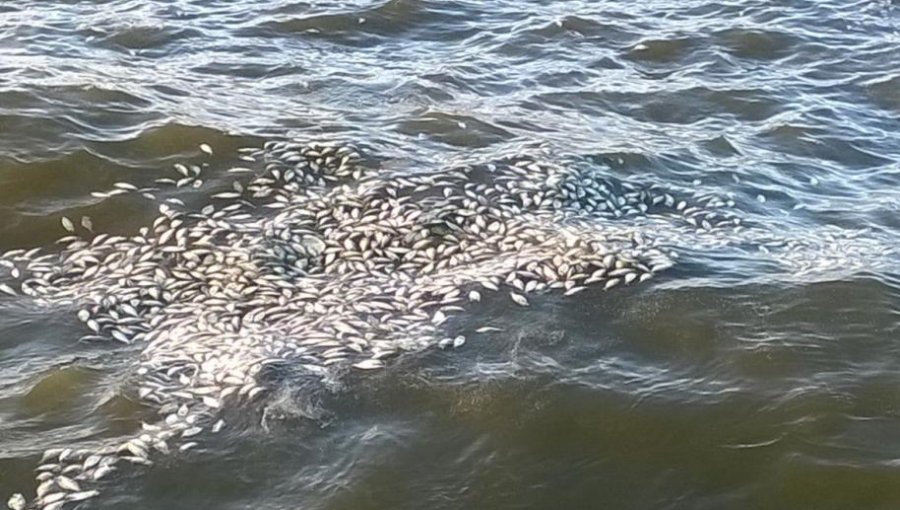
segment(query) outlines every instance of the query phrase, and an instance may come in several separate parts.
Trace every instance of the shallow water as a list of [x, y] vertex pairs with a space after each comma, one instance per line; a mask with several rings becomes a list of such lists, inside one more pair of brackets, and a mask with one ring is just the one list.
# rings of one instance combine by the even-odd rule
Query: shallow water
[[[124, 470], [102, 485], [103, 494], [80, 508], [178, 509], [509, 508], [871, 509], [900, 507], [900, 345], [896, 341], [900, 287], [893, 250], [900, 230], [900, 7], [893, 1], [673, 2], [471, 2], [439, 1], [339, 2], [95, 1], [39, 2], [21, 0], [0, 8], [0, 250], [51, 246], [63, 234], [59, 218], [90, 216], [97, 231], [130, 234], [157, 216], [156, 204], [127, 195], [101, 199], [90, 194], [121, 181], [148, 184], [179, 162], [205, 163], [206, 188], [168, 191], [190, 205], [202, 204], [237, 159], [235, 149], [267, 139], [338, 139], [359, 145], [374, 165], [411, 173], [433, 172], [543, 147], [549, 159], [596, 167], [611, 180], [657, 186], [683, 196], [730, 198], [736, 215], [757, 234], [721, 246], [670, 232], [668, 242], [681, 253], [675, 268], [640, 286], [536, 296], [522, 309], [498, 293], [449, 321], [447, 331], [467, 333], [470, 342], [455, 351], [429, 350], [399, 358], [383, 370], [349, 374], [329, 392], [288, 383], [263, 406], [224, 410], [229, 427], [194, 450], [161, 458], [149, 469]], [[34, 490], [34, 467], [48, 446], [86, 445], [133, 432], [153, 410], [135, 400], [126, 375], [142, 347], [77, 341], [86, 332], [72, 309], [35, 308], [23, 299], [0, 299], [0, 497]], [[765, 236], [802, 241], [803, 250], [788, 254], [766, 244]], [[478, 336], [471, 331], [487, 323], [503, 330]], [[201, 142], [215, 148], [211, 158], [199, 152]], [[648, 223], [648, 234], [667, 235]]]

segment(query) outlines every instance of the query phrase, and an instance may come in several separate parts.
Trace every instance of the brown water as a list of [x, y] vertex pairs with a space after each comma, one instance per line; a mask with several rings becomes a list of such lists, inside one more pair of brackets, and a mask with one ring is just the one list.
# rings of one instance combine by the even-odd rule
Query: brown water
[[[674, 268], [643, 286], [533, 297], [524, 309], [493, 293], [446, 326], [471, 338], [464, 348], [403, 356], [384, 370], [349, 374], [339, 388], [328, 391], [290, 385], [261, 406], [225, 410], [230, 427], [195, 450], [161, 458], [149, 469], [118, 472], [84, 508], [172, 509], [591, 508], [640, 509], [900, 509], [900, 284], [893, 249], [900, 233], [900, 7], [893, 1], [474, 2], [458, 1], [321, 2], [180, 0], [43, 2], [20, 0], [0, 4], [0, 250], [51, 246], [61, 236], [60, 217], [91, 217], [96, 231], [131, 234], [157, 216], [157, 205], [129, 194], [102, 199], [90, 195], [119, 181], [149, 184], [177, 162], [205, 162], [207, 188], [174, 190], [168, 195], [199, 205], [237, 160], [236, 148], [270, 139], [319, 137], [352, 141], [384, 168], [431, 173], [542, 145], [561, 158], [600, 168], [610, 180], [657, 186], [685, 196], [730, 196], [735, 213], [759, 233], [806, 242], [803, 253], [786, 254], [750, 236], [712, 247], [672, 235], [681, 256]], [[49, 309], [6, 297], [0, 299], [0, 497], [34, 491], [34, 468], [46, 447], [84, 445], [131, 432], [153, 410], [131, 398], [125, 377], [142, 346], [77, 342], [85, 332], [73, 309]], [[476, 338], [472, 330], [486, 323], [503, 330]], [[201, 142], [215, 147], [212, 159], [200, 154]]]

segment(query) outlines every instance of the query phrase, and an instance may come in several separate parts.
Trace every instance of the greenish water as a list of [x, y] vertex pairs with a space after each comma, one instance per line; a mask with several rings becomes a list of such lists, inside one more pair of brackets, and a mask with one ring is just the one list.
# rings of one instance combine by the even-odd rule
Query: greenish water
[[[591, 166], [612, 182], [656, 186], [682, 197], [724, 196], [753, 235], [698, 240], [661, 224], [633, 220], [630, 227], [663, 239], [680, 254], [673, 267], [640, 286], [529, 295], [530, 307], [514, 306], [505, 292], [488, 293], [443, 324], [445, 332], [469, 339], [459, 350], [428, 349], [394, 358], [380, 371], [348, 371], [332, 386], [277, 375], [264, 399], [221, 410], [228, 427], [191, 450], [153, 457], [153, 466], [122, 468], [99, 485], [100, 496], [67, 508], [191, 509], [582, 508], [657, 509], [892, 509], [900, 507], [900, 346], [897, 340], [900, 282], [895, 271], [900, 177], [900, 7], [892, 1], [674, 2], [533, 2], [523, 1], [253, 2], [109, 0], [5, 3], [0, 9], [0, 249], [56, 249], [61, 217], [91, 217], [94, 231], [131, 235], [157, 218], [158, 203], [130, 194], [101, 198], [90, 194], [124, 181], [147, 187], [180, 162], [203, 164], [205, 185], [159, 192], [198, 210], [230, 183], [226, 168], [243, 164], [235, 150], [271, 139], [338, 139], [360, 146], [369, 165], [412, 174], [442, 172], [545, 146], [547, 160]], [[78, 341], [89, 332], [70, 306], [37, 306], [26, 297], [0, 297], [0, 497], [35, 494], [35, 469], [47, 447], [91, 449], [113, 438], [128, 437], [154, 416], [155, 406], [138, 398], [132, 374], [144, 345]], [[802, 242], [802, 250], [781, 250], [762, 236]], [[197, 148], [203, 142], [215, 149], [208, 158]], [[500, 330], [475, 334], [485, 324]]]

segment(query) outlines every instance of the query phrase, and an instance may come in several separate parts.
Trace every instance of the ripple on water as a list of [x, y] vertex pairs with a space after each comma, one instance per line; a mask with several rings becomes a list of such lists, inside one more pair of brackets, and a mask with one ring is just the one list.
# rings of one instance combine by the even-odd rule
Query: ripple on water
[[635, 44], [628, 53], [628, 57], [638, 62], [644, 62], [661, 64], [672, 63], [681, 61], [690, 50], [697, 47], [697, 42], [692, 38], [685, 37], [683, 38], [661, 39], [653, 39], [643, 40]]
[[467, 115], [433, 112], [426, 112], [415, 118], [405, 119], [398, 124], [398, 131], [413, 136], [424, 136], [451, 145], [463, 147], [486, 147], [512, 138], [513, 134], [500, 127]]
[[[156, 49], [160, 49], [179, 44], [184, 39], [195, 40], [203, 35], [199, 30], [188, 28], [180, 28], [176, 26], [158, 25], [145, 25], [134, 23], [118, 26], [104, 27], [104, 31], [109, 34], [101, 39], [102, 43], [127, 49], [144, 51]], [[189, 44], [190, 41], [183, 41]]]
[[360, 47], [377, 45], [386, 39], [404, 36], [413, 40], [430, 41], [450, 41], [466, 39], [479, 33], [474, 24], [480, 14], [476, 4], [460, 2], [437, 2], [422, 0], [390, 0], [374, 7], [335, 11], [327, 9], [320, 12], [305, 12], [300, 15], [279, 15], [277, 19], [264, 21], [244, 32], [249, 35], [267, 32], [289, 37], [298, 36], [313, 39], [323, 39], [331, 43]]
[[896, 160], [880, 153], [875, 153], [875, 147], [870, 148], [864, 148], [860, 146], [863, 142], [855, 142], [838, 135], [831, 134], [822, 127], [810, 124], [782, 123], [770, 126], [757, 136], [766, 139], [767, 144], [776, 144], [782, 153], [806, 158], [810, 161], [830, 161], [852, 170], [875, 169], [896, 162]]

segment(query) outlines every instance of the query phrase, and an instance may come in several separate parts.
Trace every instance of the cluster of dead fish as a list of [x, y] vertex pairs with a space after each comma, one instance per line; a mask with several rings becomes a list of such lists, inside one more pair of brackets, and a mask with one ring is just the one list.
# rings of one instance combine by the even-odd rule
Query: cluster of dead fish
[[163, 177], [148, 188], [121, 182], [97, 198], [130, 192], [158, 202], [160, 216], [131, 236], [95, 234], [92, 220], [61, 220], [68, 233], [57, 250], [15, 250], [0, 255], [0, 293], [27, 298], [42, 306], [73, 306], [85, 329], [84, 341], [111, 341], [144, 346], [134, 371], [135, 397], [158, 408], [159, 421], [144, 424], [141, 433], [103, 448], [47, 450], [37, 469], [37, 492], [29, 504], [20, 494], [8, 501], [11, 509], [31, 507], [53, 510], [96, 496], [99, 482], [124, 465], [152, 463], [153, 456], [193, 448], [204, 434], [222, 430], [221, 408], [253, 402], [270, 389], [261, 374], [270, 366], [288, 363], [299, 374], [327, 380], [350, 368], [379, 369], [393, 356], [431, 346], [461, 347], [466, 337], [444, 337], [442, 324], [490, 292], [503, 292], [516, 305], [529, 306], [527, 294], [554, 290], [570, 296], [590, 286], [608, 290], [645, 281], [672, 265], [675, 254], [659, 243], [676, 231], [709, 235], [742, 229], [728, 199], [709, 196], [690, 204], [657, 188], [611, 182], [597, 168], [520, 155], [434, 173], [391, 172], [366, 162], [353, 146], [330, 143], [267, 142], [263, 147], [240, 149], [240, 165], [223, 174], [234, 178], [227, 188], [214, 190], [211, 204], [194, 211], [162, 188], [203, 187], [201, 165], [175, 165], [174, 177]]

